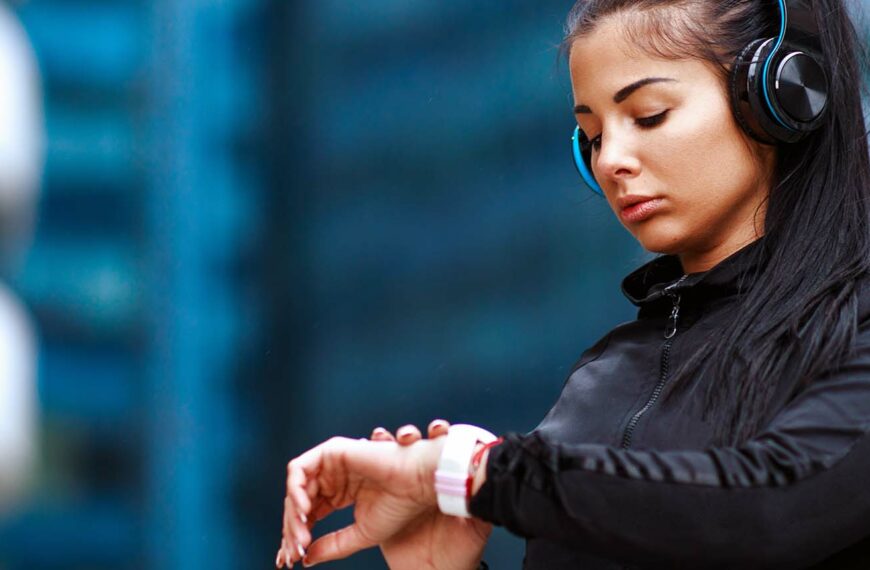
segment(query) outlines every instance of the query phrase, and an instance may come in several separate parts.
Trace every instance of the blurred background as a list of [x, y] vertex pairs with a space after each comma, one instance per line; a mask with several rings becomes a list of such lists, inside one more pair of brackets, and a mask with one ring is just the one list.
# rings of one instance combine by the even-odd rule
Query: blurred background
[[[408, 1], [266, 0], [180, 1], [38, 0], [10, 3], [0, 0], [0, 278], [0, 570], [141, 568], [175, 570], [271, 568], [279, 544], [286, 461], [333, 434], [366, 438], [375, 426], [424, 425], [434, 417], [476, 423], [497, 432], [532, 430], [556, 398], [567, 373], [586, 346], [635, 312], [618, 290], [622, 276], [649, 258], [612, 217], [605, 203], [583, 188], [571, 162], [569, 139], [574, 124], [567, 68], [556, 59], [569, 0]], [[521, 567], [523, 541], [497, 529], [484, 557], [496, 569]], [[377, 549], [329, 566], [335, 568], [385, 568]], [[327, 531], [351, 520], [342, 512], [322, 528]]]

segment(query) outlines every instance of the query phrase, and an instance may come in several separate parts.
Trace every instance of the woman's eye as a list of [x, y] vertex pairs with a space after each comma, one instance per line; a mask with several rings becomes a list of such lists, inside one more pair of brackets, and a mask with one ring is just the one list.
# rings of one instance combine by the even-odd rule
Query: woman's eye
[[[637, 125], [644, 129], [653, 128], [661, 124], [665, 119], [669, 111], [667, 110], [654, 116], [639, 118], [635, 120]], [[600, 150], [601, 144], [601, 135], [599, 135], [589, 141], [589, 147], [593, 150], [597, 151]]]
[[592, 149], [597, 151], [600, 150], [601, 142], [601, 135], [599, 135], [589, 141], [589, 145]]
[[584, 135], [581, 141], [581, 150], [585, 153], [589, 152], [593, 149], [597, 150], [600, 148], [601, 140], [601, 135], [592, 139], [590, 139], [586, 136], [584, 131]]
[[663, 122], [669, 110], [667, 110], [659, 114], [653, 116], [641, 118], [636, 119], [636, 123], [640, 126], [644, 128], [648, 128], [656, 126]]

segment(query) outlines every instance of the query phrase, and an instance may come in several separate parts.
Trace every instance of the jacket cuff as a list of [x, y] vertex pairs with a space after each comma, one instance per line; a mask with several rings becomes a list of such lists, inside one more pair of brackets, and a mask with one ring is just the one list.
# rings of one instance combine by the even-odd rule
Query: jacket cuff
[[473, 516], [516, 532], [520, 530], [513, 525], [514, 504], [499, 504], [507, 497], [516, 497], [521, 488], [547, 493], [546, 484], [549, 480], [546, 472], [555, 470], [555, 464], [559, 462], [552, 450], [536, 437], [528, 437], [512, 432], [504, 435], [504, 442], [490, 449], [486, 469], [486, 480], [469, 501], [469, 511]]

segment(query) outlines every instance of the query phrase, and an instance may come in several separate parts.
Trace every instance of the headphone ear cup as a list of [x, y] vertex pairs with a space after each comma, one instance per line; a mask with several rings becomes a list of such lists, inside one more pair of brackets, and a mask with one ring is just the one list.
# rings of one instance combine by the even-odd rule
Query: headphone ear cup
[[590, 190], [603, 197], [603, 191], [595, 179], [593, 173], [591, 165], [591, 145], [585, 133], [576, 126], [572, 138], [572, 151], [575, 167]]
[[775, 56], [771, 64], [772, 74], [768, 79], [768, 87], [772, 106], [776, 114], [789, 129], [798, 132], [794, 140], [799, 140], [823, 124], [828, 110], [829, 88], [827, 73], [817, 58], [796, 48], [788, 48]]
[[770, 145], [776, 144], [778, 137], [772, 135], [769, 128], [772, 124], [772, 120], [768, 119], [760, 97], [762, 88], [760, 81], [764, 60], [772, 49], [775, 39], [769, 38], [755, 40], [746, 46], [735, 59], [729, 74], [731, 108], [736, 121], [746, 133], [759, 142]]
[[[822, 124], [827, 108], [827, 78], [823, 68], [815, 59], [799, 51], [782, 50], [771, 56], [776, 38], [754, 40], [744, 48], [735, 60], [729, 76], [731, 105], [734, 117], [746, 133], [756, 140], [765, 144], [792, 143], [799, 141]], [[764, 73], [766, 60], [772, 57], [767, 74]]]

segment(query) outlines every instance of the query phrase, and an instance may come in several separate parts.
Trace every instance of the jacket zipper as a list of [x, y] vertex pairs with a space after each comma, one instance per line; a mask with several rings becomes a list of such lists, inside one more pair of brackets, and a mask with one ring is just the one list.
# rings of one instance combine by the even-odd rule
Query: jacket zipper
[[672, 310], [667, 323], [664, 334], [665, 342], [663, 346], [660, 364], [660, 374], [659, 379], [653, 391], [645, 405], [634, 414], [625, 429], [622, 442], [622, 448], [626, 450], [630, 447], [634, 430], [642, 416], [654, 405], [661, 394], [667, 381], [669, 372], [669, 356], [672, 343], [677, 330], [681, 296], [671, 291], [688, 276], [684, 274], [680, 279], [665, 288], [664, 292], [672, 301]]

